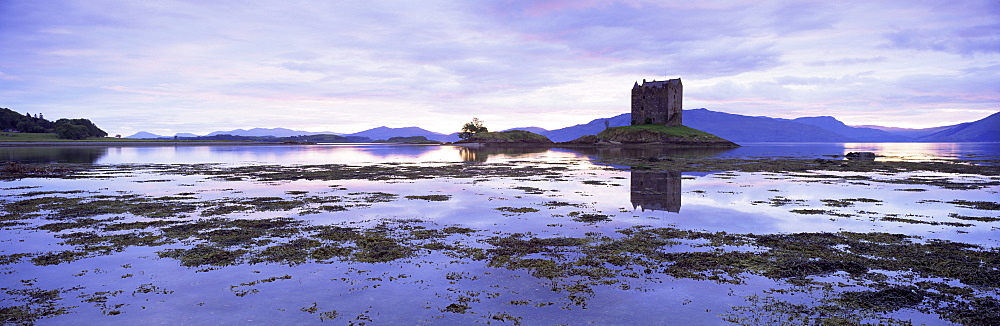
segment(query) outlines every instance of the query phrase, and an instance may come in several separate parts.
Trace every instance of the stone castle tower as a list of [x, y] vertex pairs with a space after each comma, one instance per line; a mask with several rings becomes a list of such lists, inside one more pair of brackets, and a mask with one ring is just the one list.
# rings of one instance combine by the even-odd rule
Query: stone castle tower
[[632, 107], [631, 114], [631, 125], [652, 124], [657, 124], [671, 126], [677, 126], [682, 125], [682, 104], [683, 88], [680, 78], [663, 81], [656, 81], [648, 82], [644, 79], [641, 85], [637, 82], [633, 85], [631, 103]]

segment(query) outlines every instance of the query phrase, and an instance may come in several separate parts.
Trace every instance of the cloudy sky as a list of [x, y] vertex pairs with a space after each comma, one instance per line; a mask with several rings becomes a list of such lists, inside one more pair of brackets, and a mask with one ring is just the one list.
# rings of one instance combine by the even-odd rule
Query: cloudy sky
[[168, 135], [180, 132], [204, 133], [238, 128], [271, 127], [350, 133], [381, 126], [397, 127], [416, 126], [448, 134], [476, 116], [492, 129], [532, 126], [554, 129], [630, 111], [630, 89], [637, 79], [683, 78], [685, 109], [700, 108], [739, 114], [789, 118], [831, 114], [849, 124], [921, 128], [973, 121], [1000, 110], [1000, 0], [890, 1], [591, 1], [583, 0], [523, 1], [120, 1], [0, 0], [0, 106], [49, 118], [89, 118], [111, 134], [128, 135], [141, 130]]

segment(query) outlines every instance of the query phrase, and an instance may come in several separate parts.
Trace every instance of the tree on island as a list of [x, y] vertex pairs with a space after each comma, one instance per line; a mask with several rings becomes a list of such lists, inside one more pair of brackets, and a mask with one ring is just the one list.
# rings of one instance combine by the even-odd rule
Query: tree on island
[[36, 133], [55, 133], [57, 137], [64, 139], [80, 140], [90, 137], [105, 137], [109, 134], [102, 130], [88, 119], [60, 119], [54, 122], [45, 119], [43, 114], [37, 113], [34, 115], [27, 113], [22, 114], [7, 108], [0, 108], [0, 131], [7, 132]]
[[22, 120], [16, 124], [15, 130], [19, 132], [28, 133], [43, 133], [47, 131], [44, 127], [39, 126], [38, 124], [33, 121], [29, 120]]
[[462, 132], [458, 136], [462, 139], [468, 139], [474, 135], [478, 133], [483, 133], [488, 132], [488, 128], [484, 126], [482, 121], [474, 117], [471, 121], [465, 124], [462, 128]]
[[54, 130], [58, 138], [62, 139], [81, 140], [87, 138], [87, 129], [85, 126], [73, 124], [58, 124]]
[[41, 114], [36, 114], [37, 117], [33, 117], [30, 113], [21, 114], [12, 110], [5, 108], [0, 108], [0, 131], [11, 131], [27, 133], [41, 133], [52, 132], [53, 123], [43, 118]]
[[60, 119], [55, 122], [54, 131], [60, 139], [68, 139], [81, 140], [90, 137], [105, 137], [109, 134], [99, 128], [88, 119]]

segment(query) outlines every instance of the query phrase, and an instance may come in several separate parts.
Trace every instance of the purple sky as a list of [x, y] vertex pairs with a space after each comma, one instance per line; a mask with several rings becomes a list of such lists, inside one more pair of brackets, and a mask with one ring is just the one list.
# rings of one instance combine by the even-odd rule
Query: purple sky
[[355, 132], [383, 125], [391, 127], [418, 126], [444, 133], [454, 132], [475, 116], [493, 130], [529, 126], [553, 129], [629, 112], [630, 88], [637, 79], [683, 78], [685, 109], [702, 108], [731, 113], [789, 118], [830, 114], [852, 125], [873, 124], [900, 127], [930, 127], [977, 120], [1000, 110], [1000, 1], [694, 1], [242, 1], [118, 1], [0, 0], [0, 106], [49, 118], [89, 118], [111, 134], [128, 135], [141, 130], [166, 135], [258, 127], [280, 127], [311, 131]]

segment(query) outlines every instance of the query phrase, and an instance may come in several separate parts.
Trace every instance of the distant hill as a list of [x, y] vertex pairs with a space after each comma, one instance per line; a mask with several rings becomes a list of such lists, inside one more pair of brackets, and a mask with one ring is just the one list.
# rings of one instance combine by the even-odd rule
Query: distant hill
[[197, 137], [200, 136], [192, 133], [178, 133], [174, 135], [176, 136], [174, 137]]
[[[921, 129], [909, 129], [872, 126], [849, 126], [833, 117], [827, 116], [784, 119], [761, 116], [747, 116], [702, 109], [684, 110], [683, 125], [707, 132], [737, 143], [758, 142], [900, 142], [923, 141], [935, 142], [998, 141], [1000, 113], [992, 115], [979, 121], [950, 126]], [[545, 136], [556, 142], [565, 142], [587, 135], [595, 135], [607, 127], [629, 126], [632, 114], [626, 113], [609, 118], [595, 119], [587, 123], [548, 131], [531, 129], [537, 127], [514, 128], [512, 129], [529, 130]]]
[[[744, 142], [848, 142], [852, 139], [834, 132], [809, 124], [780, 119], [765, 117], [753, 117], [707, 110], [707, 109], [684, 110], [683, 125], [707, 132], [737, 143]], [[586, 135], [594, 135], [602, 131], [607, 127], [616, 127], [629, 125], [631, 121], [631, 113], [625, 113], [609, 118], [596, 119], [587, 123], [539, 133], [557, 142], [563, 142], [573, 140]]]
[[[803, 117], [792, 119], [783, 119], [760, 116], [747, 116], [702, 109], [684, 110], [683, 125], [707, 132], [737, 143], [758, 142], [900, 142], [913, 141], [936, 142], [1000, 141], [1000, 112], [980, 120], [956, 125], [921, 129], [911, 129], [874, 126], [849, 126], [831, 116]], [[315, 132], [299, 131], [283, 128], [259, 128], [212, 132], [207, 136], [229, 135], [247, 137], [287, 137], [321, 135], [341, 135], [354, 142], [384, 140], [394, 137], [405, 137], [422, 136], [434, 141], [453, 142], [460, 140], [457, 133], [442, 134], [415, 127], [393, 128], [383, 126], [347, 135], [328, 132]], [[632, 114], [625, 113], [613, 117], [596, 119], [586, 123], [552, 130], [536, 127], [521, 127], [504, 130], [524, 130], [545, 136], [556, 142], [565, 142], [587, 135], [595, 135], [608, 127], [629, 126]], [[145, 132], [140, 132], [125, 138], [173, 138]], [[178, 137], [187, 138], [199, 136], [187, 133], [177, 133]]]
[[915, 139], [955, 127], [955, 125], [918, 129], [879, 126], [873, 125], [862, 125], [858, 126], [852, 126], [859, 128], [867, 128], [881, 130], [893, 134], [908, 137], [915, 140]]
[[371, 142], [372, 140], [366, 137], [344, 136], [329, 134], [306, 135], [282, 137], [264, 136], [245, 136], [225, 134], [218, 134], [218, 135], [187, 137], [178, 137], [177, 140], [194, 141], [234, 141], [257, 142], [277, 143], [278, 142], [301, 142], [324, 143], [362, 143]]
[[848, 137], [815, 125], [781, 119], [766, 117], [755, 117], [712, 111], [703, 108], [684, 111], [683, 124], [718, 136], [737, 143], [746, 142], [850, 142], [855, 140]]
[[568, 127], [542, 132], [536, 132], [550, 139], [555, 142], [564, 142], [576, 139], [586, 135], [595, 135], [606, 128], [605, 121], [608, 121], [608, 127], [616, 127], [629, 125], [631, 122], [631, 113], [626, 113], [614, 117], [597, 119], [591, 121], [585, 124], [580, 124]]
[[520, 127], [516, 128], [513, 128], [499, 131], [501, 132], [505, 131], [518, 130], [526, 131], [538, 134], [541, 134], [549, 132], [549, 130], [543, 128], [537, 127]]
[[299, 131], [283, 128], [254, 128], [248, 130], [238, 129], [227, 131], [215, 131], [208, 134], [205, 136], [228, 135], [257, 137], [270, 136], [277, 137], [286, 137], [306, 135], [331, 134], [338, 135], [338, 133], [328, 132], [317, 132]]
[[911, 137], [903, 136], [872, 128], [856, 127], [848, 126], [835, 118], [830, 116], [821, 116], [817, 117], [802, 117], [790, 120], [796, 122], [813, 125], [839, 134], [860, 142], [905, 142], [915, 140]]
[[[851, 141], [849, 138], [813, 125], [765, 117], [753, 117], [712, 111], [705, 109], [684, 110], [683, 117], [684, 125], [707, 132], [737, 143], [746, 142], [840, 142]], [[587, 135], [593, 135], [603, 131], [606, 127], [616, 127], [629, 125], [631, 121], [631, 113], [626, 113], [609, 118], [595, 119], [586, 124], [582, 124], [541, 133], [556, 142], [569, 141]]]
[[446, 142], [452, 142], [460, 140], [456, 133], [447, 135], [430, 131], [417, 127], [390, 128], [390, 127], [381, 126], [379, 127], [359, 132], [345, 135], [346, 136], [353, 136], [366, 137], [375, 140], [385, 140], [394, 137], [400, 137], [423, 136], [430, 140]]
[[1000, 111], [982, 119], [972, 122], [964, 123], [956, 125], [951, 128], [941, 131], [919, 138], [920, 141], [941, 142], [1000, 142]]
[[170, 138], [172, 137], [159, 135], [143, 131], [140, 131], [132, 135], [124, 137], [124, 138], [133, 139], [155, 139]]

